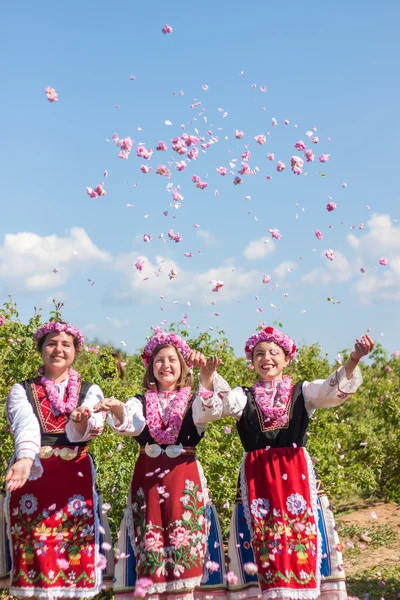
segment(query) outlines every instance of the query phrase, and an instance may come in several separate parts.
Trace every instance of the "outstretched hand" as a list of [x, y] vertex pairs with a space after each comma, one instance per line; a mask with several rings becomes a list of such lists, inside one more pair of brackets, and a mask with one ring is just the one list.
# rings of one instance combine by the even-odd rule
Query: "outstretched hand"
[[76, 407], [70, 416], [70, 419], [76, 423], [86, 423], [89, 419], [91, 415], [91, 410], [87, 407]]
[[113, 397], [108, 398], [104, 398], [94, 406], [94, 413], [105, 412], [109, 412], [117, 418], [120, 423], [122, 423], [124, 419], [124, 404], [120, 401]]
[[122, 403], [115, 398], [113, 397], [109, 397], [111, 398], [104, 398], [100, 401], [94, 406], [94, 412], [98, 413], [99, 412], [105, 411], [109, 411], [113, 412], [113, 410], [117, 405], [122, 404]]
[[206, 357], [199, 351], [195, 350], [191, 350], [190, 352], [185, 358], [187, 362], [193, 365], [193, 367], [201, 368], [206, 362]]
[[200, 368], [200, 382], [203, 387], [209, 390], [213, 390], [213, 375], [217, 370], [222, 361], [222, 360], [216, 357], [211, 357], [206, 359], [205, 363]]
[[12, 492], [22, 487], [26, 482], [29, 478], [31, 470], [33, 463], [33, 459], [27, 458], [21, 458], [14, 463], [10, 468], [5, 478], [7, 490], [10, 492]]
[[357, 362], [363, 357], [369, 354], [373, 350], [374, 346], [374, 341], [370, 336], [366, 335], [362, 335], [361, 338], [356, 340], [354, 349], [350, 355], [351, 359]]

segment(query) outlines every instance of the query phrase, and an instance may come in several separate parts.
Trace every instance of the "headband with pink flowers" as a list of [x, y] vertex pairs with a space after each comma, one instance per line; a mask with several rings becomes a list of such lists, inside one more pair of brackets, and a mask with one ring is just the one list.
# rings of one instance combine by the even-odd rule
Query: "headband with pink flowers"
[[191, 368], [192, 366], [186, 359], [191, 350], [187, 343], [179, 336], [173, 333], [163, 332], [157, 329], [155, 334], [147, 343], [142, 354], [142, 361], [145, 367], [149, 365], [151, 357], [156, 347], [160, 345], [172, 345], [181, 353], [187, 365]]
[[266, 328], [255, 334], [248, 339], [246, 343], [245, 350], [246, 357], [248, 360], [252, 360], [254, 348], [259, 343], [264, 341], [269, 342], [273, 342], [280, 346], [288, 357], [292, 360], [296, 357], [296, 346], [290, 338], [282, 332], [271, 327], [266, 327]]
[[84, 336], [80, 330], [74, 326], [66, 323], [54, 322], [50, 322], [43, 325], [36, 330], [34, 334], [34, 338], [36, 342], [38, 342], [49, 333], [60, 332], [64, 332], [74, 337], [77, 341], [79, 345], [83, 345], [85, 340], [84, 341]]

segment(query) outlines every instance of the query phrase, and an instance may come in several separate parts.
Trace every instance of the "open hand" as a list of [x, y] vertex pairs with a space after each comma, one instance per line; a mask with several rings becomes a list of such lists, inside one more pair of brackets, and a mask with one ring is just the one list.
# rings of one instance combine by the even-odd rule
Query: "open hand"
[[111, 398], [104, 398], [94, 406], [94, 412], [98, 413], [99, 412], [105, 411], [109, 411], [113, 412], [113, 410], [116, 406], [123, 405], [120, 401], [113, 397], [109, 397]]
[[358, 361], [364, 356], [368, 355], [372, 351], [374, 347], [374, 341], [370, 336], [366, 335], [362, 335], [360, 339], [357, 339], [355, 345], [354, 349], [350, 355], [353, 360]]
[[6, 476], [5, 480], [8, 491], [12, 492], [22, 487], [26, 482], [29, 478], [31, 470], [33, 463], [33, 459], [27, 458], [21, 458], [14, 463], [9, 470]]
[[206, 357], [199, 351], [195, 350], [191, 350], [189, 354], [185, 357], [186, 360], [194, 366], [192, 367], [201, 367], [206, 364]]
[[87, 422], [91, 416], [91, 412], [89, 408], [87, 407], [78, 407], [71, 413], [70, 418], [73, 421], [79, 423]]
[[222, 360], [216, 357], [211, 357], [206, 359], [204, 364], [200, 368], [200, 382], [203, 387], [210, 390], [213, 390], [213, 375], [217, 370], [222, 361]]

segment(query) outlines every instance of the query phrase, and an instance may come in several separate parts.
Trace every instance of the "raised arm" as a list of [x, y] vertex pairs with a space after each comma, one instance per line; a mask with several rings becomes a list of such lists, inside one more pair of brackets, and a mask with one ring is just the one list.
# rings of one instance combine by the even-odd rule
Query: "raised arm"
[[247, 400], [242, 388], [236, 388], [232, 390], [227, 382], [217, 373], [217, 369], [221, 362], [220, 359], [214, 358], [206, 359], [200, 364], [199, 381], [199, 385], [195, 399], [193, 403], [193, 417], [195, 424], [199, 426], [229, 416], [240, 418]]
[[361, 358], [371, 352], [374, 346], [374, 342], [369, 336], [365, 335], [360, 340], [356, 340], [355, 347], [346, 363], [340, 367], [337, 371], [324, 380], [323, 379], [310, 382], [303, 382], [303, 393], [305, 400], [306, 409], [310, 412], [318, 408], [326, 408], [338, 406], [345, 402], [350, 395], [354, 394], [363, 381], [361, 372], [358, 365]]

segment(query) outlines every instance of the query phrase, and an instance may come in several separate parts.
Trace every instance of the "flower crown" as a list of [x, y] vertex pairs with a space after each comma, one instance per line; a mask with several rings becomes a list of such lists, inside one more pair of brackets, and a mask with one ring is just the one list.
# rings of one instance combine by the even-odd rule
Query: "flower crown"
[[256, 345], [260, 342], [266, 341], [269, 342], [274, 342], [282, 348], [287, 356], [292, 360], [296, 357], [296, 346], [290, 338], [282, 332], [271, 327], [266, 327], [265, 329], [253, 335], [246, 341], [245, 352], [247, 360], [252, 360], [253, 351]]
[[185, 359], [191, 350], [187, 343], [179, 336], [177, 334], [165, 332], [158, 330], [152, 338], [147, 343], [142, 354], [142, 361], [145, 367], [149, 365], [151, 357], [156, 347], [160, 345], [172, 345], [180, 352], [189, 368], [193, 366]]
[[43, 325], [36, 330], [34, 334], [34, 338], [37, 343], [40, 340], [45, 336], [50, 333], [57, 332], [64, 332], [74, 337], [77, 341], [79, 345], [83, 345], [85, 340], [84, 341], [84, 336], [80, 330], [74, 326], [66, 323], [54, 322], [50, 322]]

